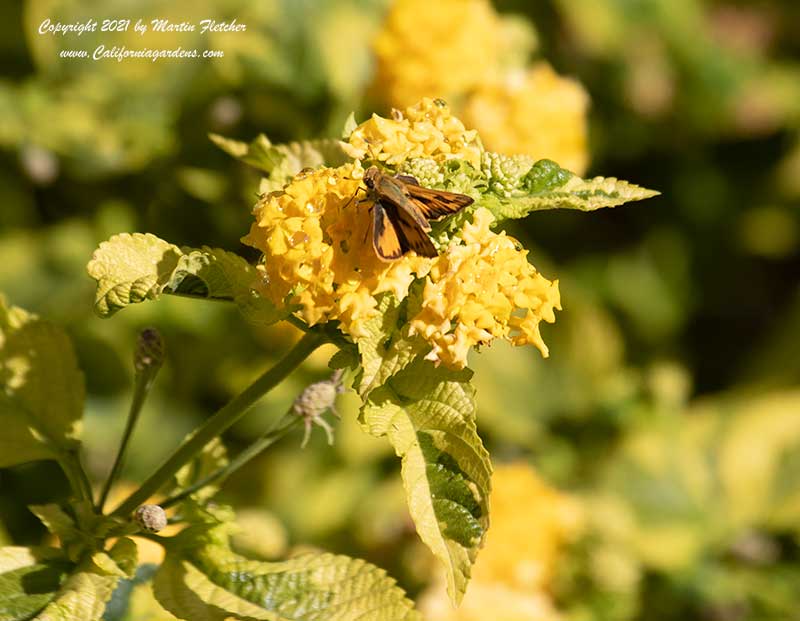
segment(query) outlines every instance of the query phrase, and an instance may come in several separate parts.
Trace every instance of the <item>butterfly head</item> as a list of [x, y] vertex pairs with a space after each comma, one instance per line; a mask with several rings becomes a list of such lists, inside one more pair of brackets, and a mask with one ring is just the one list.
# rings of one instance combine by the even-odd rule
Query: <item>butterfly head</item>
[[375, 187], [376, 179], [381, 173], [379, 169], [375, 166], [371, 166], [370, 168], [366, 170], [363, 176], [363, 181], [367, 188], [372, 189]]

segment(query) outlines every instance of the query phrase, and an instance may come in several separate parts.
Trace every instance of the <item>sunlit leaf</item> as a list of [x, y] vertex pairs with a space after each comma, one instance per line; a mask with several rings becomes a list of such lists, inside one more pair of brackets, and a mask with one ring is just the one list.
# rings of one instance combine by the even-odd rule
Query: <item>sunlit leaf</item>
[[305, 168], [318, 168], [322, 166], [337, 166], [349, 161], [349, 157], [343, 152], [339, 140], [323, 139], [295, 142], [273, 145], [265, 135], [261, 134], [249, 144], [227, 138], [214, 134], [209, 134], [210, 139], [223, 150], [237, 159], [264, 172], [268, 176], [262, 181], [261, 192], [268, 192], [279, 190], [295, 175]]
[[413, 605], [385, 572], [363, 561], [330, 554], [309, 554], [284, 562], [272, 563], [249, 560], [232, 552], [228, 545], [225, 527], [210, 530], [203, 527], [190, 527], [171, 542], [164, 562], [154, 579], [154, 593], [163, 607], [180, 618], [195, 621], [223, 621], [227, 619], [260, 619], [272, 621], [409, 621], [419, 619]]
[[77, 448], [85, 392], [83, 375], [79, 369], [71, 342], [63, 330], [19, 308], [7, 306], [0, 297], [0, 421], [2, 428], [0, 435], [0, 468], [37, 459], [62, 459]]
[[370, 393], [362, 410], [362, 423], [369, 433], [378, 437], [386, 436], [402, 460], [401, 472], [405, 487], [409, 509], [421, 539], [445, 566], [448, 582], [448, 591], [454, 603], [459, 602], [466, 589], [472, 565], [483, 542], [489, 523], [488, 513], [491, 469], [489, 457], [477, 433], [475, 421], [474, 391], [469, 382], [471, 371], [453, 372], [418, 359]]
[[158, 298], [161, 293], [235, 302], [247, 320], [257, 324], [267, 325], [284, 318], [287, 312], [281, 312], [251, 290], [258, 278], [257, 269], [236, 254], [220, 249], [205, 247], [199, 249], [179, 248], [152, 235], [135, 233], [116, 235], [99, 245], [87, 267], [88, 274], [97, 282], [95, 309], [101, 317], [107, 317], [131, 304]]

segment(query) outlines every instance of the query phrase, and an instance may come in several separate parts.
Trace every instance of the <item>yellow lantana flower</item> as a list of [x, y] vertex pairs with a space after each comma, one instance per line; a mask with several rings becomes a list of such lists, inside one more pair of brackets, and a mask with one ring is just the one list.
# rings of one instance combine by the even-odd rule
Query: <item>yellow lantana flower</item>
[[370, 241], [372, 219], [368, 209], [358, 205], [355, 196], [363, 175], [360, 165], [356, 163], [299, 174], [280, 192], [274, 192], [260, 201], [254, 209], [255, 222], [243, 242], [264, 252], [262, 293], [280, 308], [298, 306], [297, 313], [310, 325], [339, 319], [343, 331], [354, 337], [364, 336], [363, 322], [376, 314], [376, 295], [391, 291], [399, 301], [405, 298], [413, 279], [428, 272], [430, 260], [410, 253], [394, 263], [378, 260]]
[[396, 0], [391, 6], [382, 29], [374, 43], [377, 64], [375, 90], [388, 103], [397, 107], [405, 106], [424, 97], [449, 97], [465, 92], [492, 75], [503, 45], [501, 21], [488, 0]]
[[478, 167], [482, 150], [476, 130], [467, 130], [462, 122], [452, 114], [448, 105], [440, 99], [425, 98], [402, 111], [395, 111], [395, 118], [389, 119], [373, 114], [372, 118], [358, 126], [343, 145], [345, 152], [352, 157], [382, 162], [391, 166], [396, 166], [409, 159], [423, 157], [439, 160], [454, 158], [463, 159]]
[[467, 364], [467, 353], [475, 345], [490, 343], [494, 338], [505, 338], [515, 345], [533, 344], [547, 357], [548, 351], [539, 332], [539, 321], [555, 322], [554, 309], [560, 309], [558, 281], [545, 280], [527, 260], [527, 253], [518, 242], [505, 234], [491, 231], [490, 226], [494, 219], [488, 210], [480, 208], [475, 211], [473, 222], [465, 224], [459, 236], [432, 264], [422, 293], [421, 310], [410, 322], [410, 333], [420, 335], [433, 346], [428, 359], [459, 369]]
[[[393, 262], [381, 261], [372, 245], [372, 208], [356, 198], [364, 172], [360, 161], [333, 168], [300, 173], [281, 190], [265, 196], [254, 208], [255, 221], [243, 242], [263, 251], [261, 293], [280, 309], [293, 309], [309, 326], [338, 319], [341, 331], [356, 341], [371, 334], [364, 323], [378, 314], [378, 297], [389, 292], [398, 304], [410, 295], [411, 284], [420, 281], [408, 303], [408, 323], [396, 327], [401, 337], [428, 345], [426, 359], [455, 369], [466, 367], [469, 350], [501, 337], [516, 345], [534, 344], [546, 357], [548, 352], [539, 332], [540, 321], [554, 322], [554, 310], [560, 309], [558, 282], [544, 279], [527, 260], [527, 253], [515, 239], [489, 229], [495, 219], [487, 209], [481, 207], [446, 239], [438, 238], [440, 254], [434, 258], [419, 257], [412, 250]], [[468, 158], [480, 160], [482, 151], [474, 131], [467, 131], [443, 103], [426, 99], [391, 120], [376, 116], [357, 127], [344, 147], [356, 158], [395, 163], [417, 156], [431, 159]]]
[[420, 607], [426, 618], [438, 621], [470, 621], [482, 619], [501, 619], [505, 621], [556, 621], [562, 618], [553, 603], [548, 590], [565, 544], [581, 532], [583, 519], [582, 508], [575, 499], [549, 486], [527, 463], [517, 462], [496, 467], [492, 479], [492, 528], [472, 570], [472, 579], [460, 607], [454, 610], [447, 599], [444, 582], [434, 584], [420, 599]]
[[527, 154], [536, 159], [549, 158], [579, 175], [584, 173], [588, 164], [588, 128], [587, 115], [589, 100], [587, 93], [577, 81], [559, 75], [546, 63], [540, 62], [529, 70], [511, 72], [501, 80], [490, 80], [482, 83], [467, 97], [462, 113], [465, 123], [478, 129], [486, 149], [506, 154]]

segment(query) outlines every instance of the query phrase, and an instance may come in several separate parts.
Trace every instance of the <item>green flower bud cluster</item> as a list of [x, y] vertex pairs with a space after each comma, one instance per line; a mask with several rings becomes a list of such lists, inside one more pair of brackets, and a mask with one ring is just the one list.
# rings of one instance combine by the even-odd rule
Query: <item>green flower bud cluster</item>
[[486, 179], [489, 191], [507, 198], [520, 188], [526, 175], [531, 169], [534, 163], [534, 159], [526, 155], [509, 156], [491, 152], [483, 152], [481, 159], [481, 170]]
[[416, 178], [422, 186], [438, 188], [444, 184], [445, 176], [437, 162], [430, 158], [414, 158], [405, 161], [400, 168], [399, 173], [412, 176]]
[[481, 173], [465, 160], [455, 159], [438, 162], [430, 158], [414, 158], [405, 161], [399, 169], [399, 173], [415, 177], [422, 186], [445, 190], [453, 192], [474, 195], [477, 187], [483, 184]]

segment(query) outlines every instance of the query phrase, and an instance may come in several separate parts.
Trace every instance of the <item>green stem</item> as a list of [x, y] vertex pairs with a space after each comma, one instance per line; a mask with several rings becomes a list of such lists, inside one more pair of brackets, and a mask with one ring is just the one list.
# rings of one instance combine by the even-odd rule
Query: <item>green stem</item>
[[92, 501], [92, 488], [86, 472], [81, 463], [78, 450], [67, 450], [58, 461], [68, 480], [73, 491], [80, 501]]
[[273, 367], [263, 374], [241, 393], [235, 397], [191, 434], [177, 450], [132, 494], [112, 512], [112, 516], [127, 516], [163, 486], [184, 465], [192, 459], [212, 440], [226, 430], [243, 416], [255, 402], [284, 379], [307, 358], [309, 354], [324, 342], [324, 337], [309, 332]]
[[240, 453], [225, 466], [218, 469], [186, 489], [159, 504], [164, 510], [180, 502], [204, 487], [220, 479], [226, 478], [239, 469], [271, 445], [283, 437], [301, 423], [303, 419], [290, 411], [263, 435]]
[[157, 367], [153, 373], [149, 369], [136, 374], [134, 392], [130, 407], [126, 425], [114, 463], [104, 486], [97, 504], [98, 513], [102, 512], [111, 488], [121, 472], [131, 436], [139, 417], [141, 410], [158, 369]]
[[286, 316], [286, 321], [292, 325], [306, 333], [310, 332], [312, 328], [301, 319], [293, 315]]

